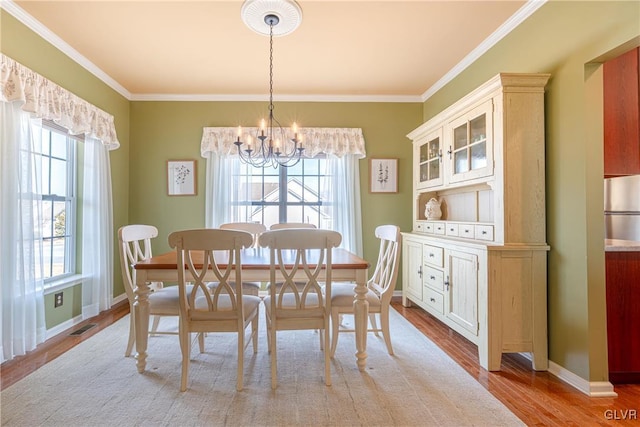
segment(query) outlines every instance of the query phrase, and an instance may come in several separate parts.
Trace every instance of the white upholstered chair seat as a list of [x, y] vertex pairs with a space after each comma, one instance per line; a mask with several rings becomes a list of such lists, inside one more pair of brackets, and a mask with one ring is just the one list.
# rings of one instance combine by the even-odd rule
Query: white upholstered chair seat
[[[332, 304], [339, 306], [346, 306], [354, 304], [356, 284], [347, 283], [332, 283]], [[365, 297], [369, 304], [369, 312], [378, 311], [381, 304], [380, 297], [375, 292], [369, 289]]]
[[[169, 286], [153, 292], [148, 295], [148, 300], [150, 305], [153, 309], [154, 314], [163, 315], [168, 315], [179, 316], [179, 288], [176, 286]], [[191, 293], [193, 286], [188, 287], [188, 292]]]
[[[214, 319], [218, 320], [225, 319], [237, 319], [237, 314], [234, 309], [229, 295], [219, 295], [217, 303], [217, 310], [213, 312], [209, 310], [208, 300], [205, 296], [196, 297], [194, 305], [196, 308], [191, 310], [191, 318], [194, 320], [209, 320]], [[261, 302], [261, 298], [253, 295], [243, 295], [242, 299], [245, 316], [250, 317], [252, 316], [254, 311], [258, 309]]]
[[[282, 297], [282, 303], [279, 307], [280, 311], [278, 315], [282, 318], [297, 318], [313, 316], [317, 315], [321, 316], [324, 310], [324, 308], [319, 301], [318, 295], [314, 293], [310, 293], [306, 296], [303, 309], [298, 310], [297, 307], [296, 294], [292, 293], [285, 293], [281, 295]], [[270, 316], [271, 302], [271, 296], [267, 296], [264, 298], [265, 308], [268, 317]]]

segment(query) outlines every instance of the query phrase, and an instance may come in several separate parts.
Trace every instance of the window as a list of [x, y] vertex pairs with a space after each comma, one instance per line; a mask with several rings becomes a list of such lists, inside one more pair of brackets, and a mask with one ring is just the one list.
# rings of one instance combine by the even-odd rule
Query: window
[[320, 228], [332, 228], [331, 210], [328, 196], [329, 163], [325, 158], [302, 159], [296, 166], [275, 168], [270, 167], [258, 168], [241, 163], [235, 180], [239, 185], [238, 198], [232, 202], [237, 213], [237, 217], [244, 221], [263, 223], [268, 228], [271, 224], [287, 222], [303, 222], [313, 224]]
[[40, 176], [34, 179], [34, 191], [42, 196], [42, 216], [40, 221], [42, 237], [43, 276], [45, 284], [75, 273], [76, 243], [75, 229], [77, 204], [76, 197], [76, 140], [65, 131], [60, 129], [54, 124], [43, 122], [42, 128], [34, 128], [34, 133], [40, 132], [41, 140], [36, 142], [33, 146], [33, 154], [39, 167]]

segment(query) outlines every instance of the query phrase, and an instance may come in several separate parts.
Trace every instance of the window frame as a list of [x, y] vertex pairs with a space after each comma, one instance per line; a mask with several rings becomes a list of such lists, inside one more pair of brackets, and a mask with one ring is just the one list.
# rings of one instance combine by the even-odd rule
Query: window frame
[[[243, 200], [237, 200], [232, 203], [237, 207], [248, 207], [252, 209], [263, 208], [263, 212], [259, 222], [264, 223], [265, 219], [264, 208], [276, 206], [278, 207], [278, 222], [283, 223], [290, 222], [288, 218], [288, 207], [302, 207], [302, 218], [304, 218], [304, 208], [315, 208], [320, 212], [322, 207], [330, 206], [330, 202], [321, 198], [322, 179], [330, 178], [330, 174], [326, 173], [326, 165], [321, 165], [321, 161], [326, 160], [326, 156], [320, 155], [311, 158], [303, 158], [298, 165], [287, 167], [279, 166], [276, 173], [267, 173], [274, 168], [270, 166], [254, 167], [242, 163], [238, 175], [238, 179], [244, 179], [248, 182], [257, 175], [261, 176], [261, 200], [256, 200], [248, 197]], [[290, 201], [289, 192], [289, 183], [292, 177], [289, 171], [294, 171], [299, 164], [301, 168], [301, 172], [292, 176], [301, 177], [300, 181], [303, 193], [299, 201]], [[266, 201], [267, 192], [265, 188], [265, 180], [267, 176], [277, 176], [278, 196], [278, 201]], [[304, 180], [309, 177], [318, 179], [317, 188], [312, 189], [317, 193], [317, 201], [304, 201], [304, 192], [307, 188]], [[317, 161], [316, 173], [307, 174], [305, 170], [309, 168], [305, 162]], [[320, 228], [324, 228], [319, 214], [316, 222], [310, 222]], [[253, 171], [261, 171], [254, 174]], [[250, 218], [252, 214], [246, 215]]]
[[[50, 202], [53, 208], [54, 202], [65, 202], [65, 234], [61, 236], [55, 236], [55, 223], [54, 208], [51, 209], [51, 229], [50, 236], [46, 237], [44, 231], [42, 237], [43, 249], [42, 253], [43, 259], [43, 266], [48, 266], [49, 272], [43, 271], [43, 281], [45, 290], [77, 274], [77, 265], [76, 261], [78, 252], [78, 229], [77, 225], [78, 211], [78, 142], [83, 140], [83, 136], [70, 135], [66, 129], [48, 120], [42, 120], [42, 124], [37, 128], [41, 133], [42, 142], [43, 146], [40, 153], [36, 153], [44, 163], [45, 159], [50, 163], [47, 168], [49, 175], [47, 181], [49, 185], [49, 189], [40, 188], [40, 196], [43, 203]], [[51, 194], [52, 160], [60, 160], [65, 162], [66, 176], [66, 195]], [[53, 241], [62, 237], [65, 239], [64, 264], [65, 272], [53, 275], [54, 261]], [[67, 156], [66, 159], [55, 156], [52, 149], [54, 133], [65, 138]], [[44, 248], [48, 241], [52, 249], [49, 254], [50, 258], [45, 261], [46, 252]], [[44, 146], [45, 142], [49, 145], [47, 154], [45, 154]], [[44, 131], [48, 132], [48, 141], [45, 141]]]

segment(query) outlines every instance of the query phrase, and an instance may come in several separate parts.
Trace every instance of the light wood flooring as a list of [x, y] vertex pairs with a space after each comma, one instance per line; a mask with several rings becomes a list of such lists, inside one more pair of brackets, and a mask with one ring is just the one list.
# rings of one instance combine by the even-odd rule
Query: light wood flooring
[[[502, 362], [502, 370], [498, 372], [488, 372], [479, 366], [477, 347], [418, 307], [404, 308], [398, 299], [394, 299], [392, 306], [444, 351], [483, 386], [529, 426], [640, 426], [640, 384], [615, 386], [618, 398], [590, 398], [547, 372], [532, 371], [530, 362], [520, 355], [504, 355]], [[76, 345], [128, 314], [130, 305], [125, 301], [96, 317], [88, 320], [50, 339], [25, 356], [18, 357], [1, 365], [0, 370], [1, 389], [8, 387]], [[97, 325], [79, 336], [72, 336], [68, 334], [89, 323]]]

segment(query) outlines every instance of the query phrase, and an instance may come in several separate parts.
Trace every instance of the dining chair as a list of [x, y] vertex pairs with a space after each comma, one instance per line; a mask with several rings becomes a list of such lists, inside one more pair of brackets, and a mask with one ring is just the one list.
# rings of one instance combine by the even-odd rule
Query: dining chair
[[288, 223], [284, 223], [272, 224], [269, 229], [272, 230], [287, 229], [294, 228], [298, 228], [313, 229], [318, 228], [313, 224], [309, 223], [297, 222], [290, 222]]
[[[152, 257], [151, 239], [156, 238], [158, 234], [157, 228], [151, 225], [133, 224], [121, 227], [118, 231], [120, 263], [124, 286], [130, 308], [130, 323], [128, 343], [125, 352], [125, 357], [130, 357], [136, 337], [135, 324], [136, 323], [134, 306], [135, 300], [136, 272], [134, 264]], [[170, 334], [177, 335], [177, 332], [157, 330], [161, 316], [179, 316], [179, 292], [177, 286], [163, 287], [162, 282], [150, 284], [151, 291], [148, 296], [149, 306], [149, 313], [153, 318], [150, 334]], [[202, 350], [204, 346], [203, 337], [199, 336]]]
[[263, 224], [254, 222], [233, 222], [229, 223], [224, 223], [220, 225], [219, 229], [236, 230], [245, 231], [253, 235], [254, 240], [251, 246], [256, 248], [258, 245], [258, 238], [260, 234], [267, 230]]
[[[235, 222], [231, 223], [225, 223], [220, 225], [219, 229], [232, 230], [238, 230], [250, 233], [253, 237], [253, 242], [251, 247], [257, 247], [258, 243], [258, 237], [262, 232], [266, 231], [266, 227], [262, 223], [246, 222]], [[251, 282], [243, 281], [243, 294], [248, 295], [258, 295], [262, 284], [259, 282]], [[218, 282], [209, 282], [208, 287], [212, 290], [218, 286]], [[235, 282], [230, 282], [231, 287], [235, 287]]]
[[[282, 280], [282, 286], [269, 287], [269, 294], [264, 299], [268, 339], [268, 347], [271, 357], [271, 381], [273, 390], [277, 387], [277, 331], [290, 330], [318, 330], [322, 332], [321, 339], [324, 343], [325, 375], [325, 385], [331, 385], [329, 343], [329, 322], [331, 310], [331, 291], [332, 249], [341, 243], [342, 237], [337, 231], [313, 229], [282, 229], [264, 232], [259, 239], [260, 246], [269, 248], [270, 258], [270, 281]], [[324, 280], [326, 296], [322, 291], [319, 279]], [[296, 285], [301, 282], [305, 284], [301, 287]], [[291, 366], [290, 369], [297, 369], [297, 366]], [[324, 271], [324, 277], [319, 276]]]
[[[379, 251], [375, 269], [367, 284], [367, 293], [365, 297], [368, 302], [370, 327], [368, 326], [367, 332], [374, 332], [378, 337], [378, 332], [382, 332], [388, 352], [392, 356], [393, 352], [390, 336], [389, 325], [389, 312], [391, 298], [395, 289], [398, 274], [401, 246], [401, 236], [399, 227], [392, 225], [380, 225], [375, 230], [375, 235], [380, 241]], [[331, 357], [333, 357], [337, 346], [339, 332], [355, 332], [354, 328], [341, 327], [342, 321], [342, 315], [354, 313], [355, 285], [350, 283], [333, 283], [331, 293], [331, 319], [332, 326]], [[379, 317], [381, 327], [377, 327], [376, 313]]]
[[[243, 390], [244, 352], [250, 341], [253, 343], [253, 352], [257, 352], [258, 329], [260, 297], [252, 295], [243, 295], [243, 286], [232, 287], [230, 282], [241, 283], [241, 249], [251, 246], [253, 239], [252, 235], [244, 231], [213, 229], [195, 229], [174, 232], [169, 235], [169, 246], [177, 250], [178, 277], [180, 317], [179, 328], [180, 344], [182, 355], [182, 373], [180, 390], [185, 391], [187, 387], [191, 345], [190, 336], [192, 332], [204, 333], [209, 332], [237, 332], [237, 391]], [[211, 292], [207, 286], [205, 280], [207, 274], [214, 276], [219, 285]], [[245, 331], [251, 325], [250, 336], [245, 345]], [[187, 290], [187, 282], [193, 282], [193, 291], [189, 294]]]

